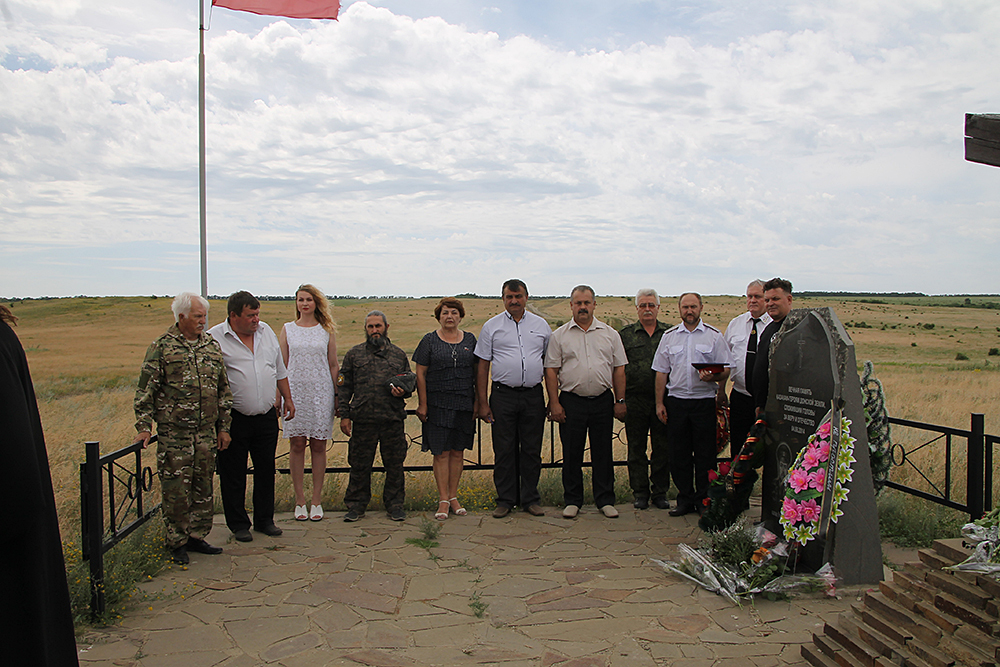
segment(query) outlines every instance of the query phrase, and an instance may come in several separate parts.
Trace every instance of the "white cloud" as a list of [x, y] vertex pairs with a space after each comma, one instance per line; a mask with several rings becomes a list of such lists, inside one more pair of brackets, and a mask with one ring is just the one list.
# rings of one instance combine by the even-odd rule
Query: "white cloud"
[[[536, 293], [562, 293], [578, 282], [592, 283], [599, 292], [631, 294], [640, 282], [664, 291], [737, 292], [751, 275], [787, 275], [802, 289], [996, 291], [998, 171], [963, 161], [962, 114], [1000, 109], [990, 68], [969, 66], [998, 50], [1000, 14], [991, 4], [964, 8], [947, 3], [782, 4], [766, 8], [774, 26], [739, 35], [722, 45], [691, 28], [611, 51], [571, 50], [528, 35], [505, 37], [431, 17], [416, 20], [359, 2], [345, 8], [338, 23], [266, 19], [252, 32], [221, 29], [235, 12], [216, 11], [207, 37], [210, 292], [284, 293], [306, 280], [334, 293], [400, 294], [495, 293], [504, 278], [519, 274]], [[4, 36], [0, 79], [0, 293], [15, 295], [99, 293], [169, 293], [197, 287], [197, 16], [169, 16], [169, 3], [150, 2], [149, 19], [127, 4], [79, 2], [63, 17], [53, 4], [35, 3]], [[733, 26], [733, 6], [713, 6], [691, 23]]]

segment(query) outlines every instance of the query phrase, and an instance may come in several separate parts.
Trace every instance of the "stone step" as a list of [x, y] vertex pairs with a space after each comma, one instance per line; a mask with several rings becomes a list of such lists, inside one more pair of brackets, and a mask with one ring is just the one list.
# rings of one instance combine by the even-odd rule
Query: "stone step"
[[842, 645], [828, 635], [813, 634], [813, 643], [824, 655], [832, 660], [841, 667], [874, 667], [874, 662], [862, 662], [855, 658], [848, 647]]
[[937, 647], [943, 652], [955, 658], [957, 662], [963, 666], [988, 667], [997, 667], [997, 656], [990, 656], [977, 645], [971, 644], [958, 637], [945, 636]]
[[967, 644], [983, 652], [984, 655], [992, 656], [994, 660], [1000, 662], [1000, 638], [989, 636], [974, 627], [970, 625], [963, 625], [955, 633], [954, 638]]
[[898, 624], [887, 619], [881, 614], [870, 608], [859, 605], [854, 605], [860, 610], [857, 614], [865, 625], [874, 631], [879, 633], [896, 646], [904, 646], [906, 642], [913, 637], [912, 633], [908, 632]]
[[838, 624], [846, 632], [858, 637], [879, 656], [891, 658], [897, 650], [905, 645], [905, 641], [895, 641], [865, 622], [862, 618], [844, 611], [839, 617]]
[[826, 656], [815, 644], [803, 644], [800, 649], [800, 654], [806, 662], [814, 667], [839, 667], [837, 662]]
[[911, 561], [904, 563], [902, 571], [920, 580], [924, 580], [927, 572], [932, 571], [931, 568], [922, 562], [918, 561]]
[[[970, 624], [988, 635], [995, 636], [1000, 635], [1000, 624], [997, 623], [997, 619], [982, 611], [971, 606], [947, 592], [941, 592], [935, 597], [934, 607], [959, 620]], [[954, 629], [949, 632], [954, 634]]]
[[949, 567], [954, 565], [958, 562], [948, 558], [942, 555], [933, 549], [921, 549], [917, 551], [920, 562], [921, 562], [930, 568], [939, 570], [945, 567]]
[[935, 587], [953, 596], [974, 609], [984, 611], [988, 602], [992, 599], [991, 595], [977, 586], [971, 585], [944, 571], [934, 571], [928, 573], [925, 581], [927, 587]]
[[[925, 583], [923, 576], [918, 576], [915, 574], [907, 572], [898, 571], [893, 573], [891, 583], [894, 584], [927, 601], [932, 602], [937, 592], [933, 587]], [[939, 572], [937, 571], [927, 570], [926, 574]]]
[[866, 643], [858, 633], [856, 624], [852, 628], [852, 622], [845, 622], [843, 627], [828, 623], [824, 623], [824, 634], [846, 649], [863, 667], [874, 667], [877, 659], [881, 654]]
[[864, 602], [866, 607], [874, 611], [891, 623], [895, 624], [900, 630], [908, 633], [930, 645], [937, 645], [942, 635], [941, 629], [907, 610], [880, 592], [868, 591], [865, 595]]
[[907, 650], [917, 657], [924, 661], [932, 667], [952, 667], [956, 662], [954, 657], [917, 639], [911, 639], [906, 646]]
[[943, 557], [957, 563], [964, 561], [971, 555], [971, 551], [965, 547], [963, 538], [949, 538], [935, 540], [932, 545], [933, 550]]
[[995, 598], [1000, 599], [1000, 581], [992, 576], [981, 573], [977, 573], [975, 578], [977, 586]]

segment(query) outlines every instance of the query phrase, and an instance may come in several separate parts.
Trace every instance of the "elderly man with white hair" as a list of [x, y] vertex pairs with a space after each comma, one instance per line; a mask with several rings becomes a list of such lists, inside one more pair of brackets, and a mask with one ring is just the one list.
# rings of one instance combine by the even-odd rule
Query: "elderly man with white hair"
[[213, 478], [217, 448], [224, 449], [230, 442], [230, 411], [233, 401], [221, 350], [217, 342], [205, 332], [209, 302], [196, 294], [186, 291], [175, 298], [171, 306], [176, 323], [149, 346], [142, 367], [134, 402], [137, 438], [146, 447], [150, 441], [153, 421], [157, 426], [157, 464], [163, 500], [163, 516], [166, 527], [166, 545], [174, 561], [181, 564], [189, 563], [188, 550], [206, 554], [219, 554], [223, 550], [204, 541], [213, 524]]

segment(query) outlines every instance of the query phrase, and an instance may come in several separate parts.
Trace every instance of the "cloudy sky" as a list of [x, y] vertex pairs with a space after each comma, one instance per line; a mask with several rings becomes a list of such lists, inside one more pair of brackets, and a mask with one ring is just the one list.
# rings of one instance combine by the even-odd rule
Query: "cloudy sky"
[[[339, 21], [291, 20], [214, 8], [206, 35], [209, 293], [290, 294], [304, 281], [336, 295], [497, 294], [504, 278], [522, 277], [534, 294], [566, 294], [575, 283], [591, 283], [599, 294], [631, 294], [644, 285], [672, 295], [686, 290], [735, 294], [752, 278], [782, 275], [800, 289], [973, 293], [1000, 292], [1000, 169], [963, 161], [964, 113], [1000, 113], [1000, 4], [993, 0], [491, 0], [485, 5], [466, 0], [344, 1]], [[197, 115], [198, 1], [184, 0], [0, 0], [0, 296], [171, 294], [200, 287]]]

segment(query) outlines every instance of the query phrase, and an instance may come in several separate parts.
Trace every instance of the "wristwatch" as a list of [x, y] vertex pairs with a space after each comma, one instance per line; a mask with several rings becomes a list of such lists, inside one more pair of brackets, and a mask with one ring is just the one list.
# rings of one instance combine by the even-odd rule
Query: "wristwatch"
[[616, 403], [620, 404], [624, 404], [626, 402], [624, 398], [623, 398], [616, 400]]

